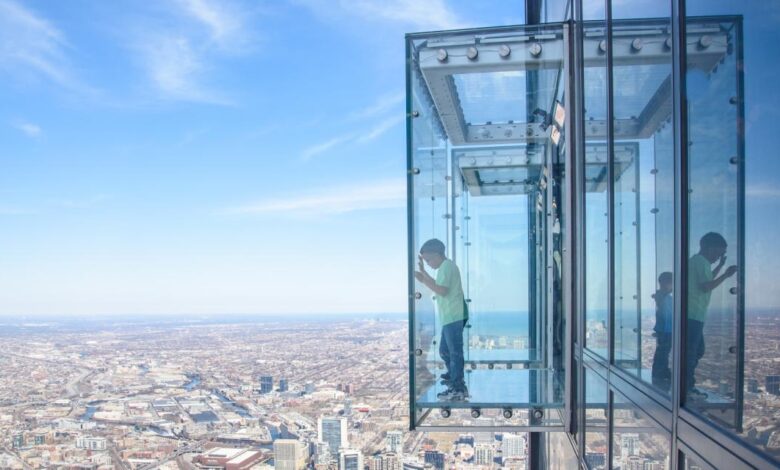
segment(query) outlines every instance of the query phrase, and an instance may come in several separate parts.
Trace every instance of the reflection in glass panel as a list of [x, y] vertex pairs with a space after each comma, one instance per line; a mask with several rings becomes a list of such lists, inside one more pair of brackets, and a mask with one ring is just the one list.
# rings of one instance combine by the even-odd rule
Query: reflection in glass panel
[[684, 470], [707, 470], [709, 467], [702, 465], [698, 460], [693, 457], [689, 455], [685, 454], [684, 457]]
[[[598, 46], [605, 38], [605, 23], [603, 14], [583, 29], [586, 58], [590, 53], [592, 59], [585, 62], [584, 77], [584, 116], [586, 133], [585, 210], [585, 346], [607, 359], [608, 335], [607, 327], [608, 291], [608, 229], [607, 182], [608, 176], [606, 142], [606, 54]], [[586, 16], [599, 8], [599, 2], [586, 2], [585, 9]]]
[[586, 367], [585, 372], [585, 452], [584, 459], [590, 469], [599, 470], [607, 468], [608, 434], [608, 397], [606, 381], [591, 369]]
[[[780, 18], [777, 14], [777, 2], [735, 2], [724, 0], [687, 0], [685, 10], [700, 31], [701, 36], [688, 38], [700, 48], [705, 44], [726, 49], [727, 59], [709, 70], [698, 67], [688, 69], [688, 89], [692, 99], [689, 108], [689, 123], [691, 135], [691, 181], [692, 186], [690, 243], [693, 256], [698, 250], [698, 241], [705, 232], [720, 232], [728, 243], [722, 275], [730, 265], [737, 265], [737, 272], [712, 290], [703, 329], [705, 352], [695, 370], [696, 387], [708, 395], [703, 399], [689, 400], [687, 406], [726, 426], [753, 446], [780, 462], [780, 446], [776, 443], [780, 432], [780, 349], [780, 290], [776, 287], [780, 264], [776, 239], [780, 229], [780, 200], [777, 189], [780, 185], [780, 159], [776, 158], [780, 84], [777, 79], [777, 45], [780, 40]], [[708, 24], [693, 18], [715, 15], [741, 15], [728, 21]], [[713, 269], [721, 263], [717, 261], [709, 266]]]
[[545, 441], [543, 468], [551, 470], [565, 470], [576, 469], [579, 465], [577, 457], [566, 434], [562, 432], [550, 432], [542, 434]]
[[[671, 78], [671, 49], [666, 45], [670, 38], [670, 20], [648, 20], [630, 25], [615, 23], [613, 30], [613, 85], [615, 153], [614, 180], [614, 244], [615, 364], [651, 383], [664, 392], [669, 393], [672, 375], [670, 360], [673, 317], [674, 211], [673, 134], [671, 126], [672, 95]], [[622, 14], [636, 14], [648, 5], [640, 1], [628, 1], [616, 6], [618, 17]], [[653, 16], [670, 17], [670, 3], [654, 3]], [[638, 150], [629, 158], [618, 159], [618, 148], [631, 143]]]
[[744, 322], [738, 286], [738, 266], [742, 266], [744, 215], [743, 207], [744, 189], [740, 180], [742, 160], [739, 76], [736, 53], [741, 33], [735, 22], [688, 22], [688, 41], [701, 41], [705, 34], [713, 44], [706, 49], [722, 51], [720, 61], [707, 61], [692, 52], [687, 60], [689, 160], [689, 216], [688, 225], [689, 247], [687, 295], [686, 372], [686, 405], [732, 428], [741, 428], [742, 364], [739, 357]]
[[661, 469], [668, 468], [670, 455], [671, 443], [669, 434], [660, 427], [642, 411], [618, 393], [613, 393], [613, 411], [612, 415], [613, 423], [612, 464], [614, 469], [644, 469], [648, 468]]

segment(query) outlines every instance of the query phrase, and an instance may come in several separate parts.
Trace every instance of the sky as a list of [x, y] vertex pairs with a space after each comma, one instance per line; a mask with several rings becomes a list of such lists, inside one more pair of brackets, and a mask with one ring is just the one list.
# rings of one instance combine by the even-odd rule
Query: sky
[[360, 312], [400, 312], [406, 309], [406, 257], [404, 89], [404, 34], [408, 32], [523, 22], [522, 1], [427, 1], [306, 0], [274, 1], [234, 0], [86, 1], [0, 0], [0, 286], [0, 315], [48, 315]]
[[[380, 0], [228, 0], [90, 1], [0, 0], [0, 309], [0, 315], [88, 315], [262, 313], [359, 313], [404, 312], [407, 306], [404, 93], [404, 34], [409, 32], [524, 23], [522, 0], [444, 1]], [[772, 215], [780, 211], [779, 164], [771, 139], [780, 103], [778, 87], [767, 86], [776, 70], [769, 38], [778, 38], [779, 9], [764, 4], [746, 8], [746, 77], [748, 281], [755, 307], [780, 306], [780, 295], [772, 285], [779, 266], [774, 235], [779, 227]], [[637, 14], [654, 9], [652, 0], [614, 0], [614, 11]], [[732, 13], [730, 2], [688, 2], [692, 14]]]

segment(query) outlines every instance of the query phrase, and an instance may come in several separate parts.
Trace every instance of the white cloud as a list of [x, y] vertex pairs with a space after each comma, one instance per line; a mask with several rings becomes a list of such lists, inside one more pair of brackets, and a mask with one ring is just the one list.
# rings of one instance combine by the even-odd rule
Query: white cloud
[[404, 207], [406, 199], [406, 191], [405, 180], [401, 179], [374, 181], [356, 186], [346, 186], [322, 189], [317, 193], [287, 198], [276, 198], [263, 200], [253, 203], [226, 209], [225, 212], [231, 214], [254, 214], [258, 215], [277, 214], [293, 216], [310, 216], [340, 214], [364, 210], [371, 210]]
[[745, 190], [746, 196], [750, 198], [776, 198], [780, 199], [780, 188], [774, 186], [758, 185], [748, 185]]
[[32, 123], [26, 122], [18, 122], [13, 124], [13, 128], [14, 127], [22, 132], [28, 136], [34, 138], [40, 136], [43, 130], [37, 125]]
[[165, 97], [171, 99], [225, 105], [231, 102], [215, 91], [207, 89], [200, 84], [197, 79], [205, 69], [201, 54], [194, 49], [188, 37], [160, 35], [146, 43], [143, 47], [144, 62], [149, 78], [157, 90]]
[[400, 123], [404, 121], [405, 117], [404, 115], [396, 115], [388, 118], [379, 123], [374, 127], [364, 134], [360, 136], [357, 140], [358, 143], [365, 143], [373, 140], [379, 137]]
[[69, 89], [80, 90], [84, 88], [73, 75], [71, 63], [66, 53], [68, 46], [66, 38], [55, 26], [18, 3], [10, 0], [0, 0], [0, 69], [4, 69], [13, 74], [30, 73]]
[[389, 94], [382, 96], [374, 103], [362, 109], [356, 111], [350, 114], [350, 119], [352, 120], [369, 118], [386, 113], [400, 107], [401, 103], [403, 103], [405, 96], [405, 92], [401, 92], [393, 94]]
[[469, 26], [467, 22], [459, 18], [446, 4], [445, 0], [341, 0], [337, 2], [333, 0], [296, 0], [296, 2], [307, 7], [320, 17], [341, 24], [345, 16], [355, 18], [365, 24], [385, 23], [409, 26], [419, 30], [439, 30], [463, 28]]
[[315, 156], [326, 152], [332, 148], [345, 143], [353, 139], [354, 135], [352, 134], [335, 137], [327, 141], [305, 148], [300, 156], [305, 160], [308, 160]]
[[141, 23], [137, 26], [133, 44], [151, 84], [163, 98], [177, 100], [222, 105], [234, 105], [226, 92], [208, 84], [208, 78], [218, 71], [222, 60], [248, 51], [247, 45], [252, 43], [252, 35], [245, 25], [250, 13], [240, 8], [236, 2], [205, 0], [170, 0], [169, 5], [174, 7], [166, 12], [170, 17], [166, 27], [155, 30], [150, 28], [151, 21]]

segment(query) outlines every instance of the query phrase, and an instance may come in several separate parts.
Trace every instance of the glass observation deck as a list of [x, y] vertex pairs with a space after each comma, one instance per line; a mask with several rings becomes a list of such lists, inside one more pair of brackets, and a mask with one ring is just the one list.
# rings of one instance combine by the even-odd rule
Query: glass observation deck
[[[620, 207], [613, 219], [621, 234], [614, 242], [624, 262], [617, 288], [621, 289], [620, 318], [633, 318], [633, 326], [614, 332], [621, 348], [614, 361], [642, 375], [650, 372], [647, 357], [642, 348], [642, 325], [640, 223], [641, 198], [668, 192], [668, 180], [655, 181], [656, 148], [671, 145], [670, 133], [662, 130], [671, 118], [670, 33], [666, 22], [643, 21], [615, 22], [613, 34], [614, 83], [631, 83], [622, 87], [613, 111], [612, 167], [608, 156], [604, 27], [583, 26], [583, 85], [575, 89], [567, 61], [573, 44], [567, 23], [413, 34], [407, 36], [407, 114], [410, 333], [410, 391], [412, 426], [420, 428], [502, 427], [529, 430], [563, 430], [567, 359], [573, 333], [567, 330], [564, 283], [567, 238], [566, 192], [572, 188], [565, 155], [574, 147], [566, 138], [577, 117], [566, 111], [574, 93], [584, 96], [583, 186], [588, 209], [609, 203], [608, 188], [612, 187]], [[460, 286], [439, 294], [417, 274], [420, 249], [431, 238], [441, 241], [460, 275]], [[725, 33], [702, 27], [689, 30], [689, 67], [712, 71], [727, 54]], [[441, 333], [464, 310], [468, 317], [462, 325], [465, 394], [442, 395], [452, 384], [444, 380], [454, 363]], [[609, 345], [604, 330], [588, 330], [587, 344], [595, 353]], [[462, 288], [464, 308], [453, 309], [441, 296], [450, 298]], [[434, 281], [440, 274], [426, 258], [422, 271]], [[606, 246], [597, 249], [607, 263]], [[652, 223], [658, 231], [666, 220]], [[608, 238], [604, 224], [602, 242]]]

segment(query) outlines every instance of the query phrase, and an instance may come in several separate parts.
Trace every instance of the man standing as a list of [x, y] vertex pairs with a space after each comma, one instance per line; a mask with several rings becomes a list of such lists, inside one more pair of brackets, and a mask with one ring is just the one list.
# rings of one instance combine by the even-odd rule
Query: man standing
[[[709, 306], [712, 291], [737, 272], [737, 266], [733, 265], [728, 267], [723, 274], [719, 275], [726, 261], [727, 242], [721, 234], [714, 232], [709, 232], [700, 239], [700, 249], [698, 253], [690, 258], [688, 264], [688, 282], [686, 349], [686, 385], [688, 397], [694, 399], [705, 399], [708, 395], [695, 388], [695, 370], [705, 351], [703, 329]], [[717, 261], [718, 265], [712, 270], [711, 265]]]
[[[441, 335], [439, 353], [448, 371], [441, 376], [444, 384], [448, 386], [447, 390], [438, 394], [439, 398], [446, 400], [459, 401], [465, 400], [468, 395], [464, 379], [463, 331], [466, 320], [464, 296], [459, 269], [454, 263], [446, 257], [444, 243], [437, 239], [427, 240], [422, 246], [418, 258], [418, 270], [415, 274], [415, 278], [431, 290], [435, 295], [438, 318], [441, 325]], [[424, 263], [437, 271], [435, 279], [426, 272]]]

